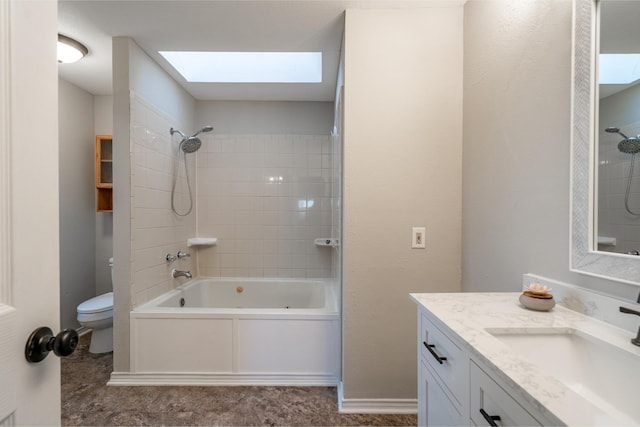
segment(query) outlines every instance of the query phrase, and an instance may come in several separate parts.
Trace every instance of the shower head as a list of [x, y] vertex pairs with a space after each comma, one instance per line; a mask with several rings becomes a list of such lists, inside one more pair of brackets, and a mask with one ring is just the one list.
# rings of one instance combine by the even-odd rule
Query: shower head
[[622, 136], [623, 138], [628, 139], [630, 138], [623, 133], [622, 133], [619, 128], [615, 127], [607, 127], [605, 130], [605, 132], [610, 133], [616, 133]]
[[618, 150], [623, 153], [632, 154], [636, 154], [640, 152], [640, 140], [636, 137], [632, 137], [624, 139], [618, 143]]
[[195, 136], [191, 136], [183, 139], [180, 144], [179, 148], [185, 153], [192, 153], [196, 152], [200, 148], [202, 143], [200, 139]]
[[611, 133], [616, 133], [622, 136], [624, 139], [619, 142], [617, 147], [620, 152], [628, 154], [635, 154], [640, 152], [640, 136], [636, 137], [629, 137], [620, 131], [620, 129], [616, 127], [607, 127], [604, 132]]
[[213, 130], [213, 126], [209, 125], [204, 127], [196, 132], [191, 136], [187, 136], [179, 130], [170, 127], [170, 135], [177, 133], [183, 138], [179, 145], [179, 149], [186, 153], [193, 153], [197, 151], [201, 147], [202, 141], [196, 136], [203, 132], [209, 132]]

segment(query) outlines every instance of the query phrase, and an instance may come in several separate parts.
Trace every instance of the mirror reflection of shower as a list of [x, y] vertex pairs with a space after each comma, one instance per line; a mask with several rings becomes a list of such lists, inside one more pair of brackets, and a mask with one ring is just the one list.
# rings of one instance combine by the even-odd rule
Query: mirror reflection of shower
[[622, 136], [623, 138], [618, 144], [618, 150], [623, 153], [632, 155], [629, 174], [626, 187], [625, 196], [625, 208], [628, 213], [635, 216], [640, 216], [640, 213], [633, 212], [629, 207], [629, 199], [630, 191], [634, 170], [635, 156], [640, 150], [640, 135], [633, 137], [629, 137], [620, 131], [620, 129], [616, 127], [608, 127], [604, 130], [608, 133], [616, 133]]
[[[192, 136], [188, 136], [178, 129], [170, 128], [170, 133], [172, 136], [176, 133], [180, 135], [183, 139], [179, 142], [176, 163], [176, 167], [173, 182], [171, 196], [171, 207], [173, 212], [179, 216], [186, 216], [191, 213], [193, 206], [193, 197], [191, 188], [186, 154], [194, 153], [200, 149], [202, 142], [198, 135], [204, 132], [209, 132], [213, 130], [213, 126], [208, 125], [195, 132]], [[181, 163], [184, 165], [185, 174], [189, 198], [189, 206], [186, 212], [179, 212], [175, 205], [175, 191]], [[182, 156], [182, 162], [179, 160]]]

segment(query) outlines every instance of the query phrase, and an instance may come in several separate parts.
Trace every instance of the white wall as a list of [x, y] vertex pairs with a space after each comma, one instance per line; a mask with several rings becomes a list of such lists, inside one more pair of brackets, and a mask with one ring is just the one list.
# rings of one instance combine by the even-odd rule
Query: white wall
[[533, 273], [611, 294], [635, 299], [637, 288], [631, 286], [569, 272], [570, 129], [572, 1], [568, 0], [470, 0], [465, 7], [463, 217], [463, 288], [468, 291], [516, 291], [520, 289], [522, 273]]
[[96, 271], [94, 261], [96, 249], [95, 232], [96, 223], [95, 210], [95, 148], [93, 95], [62, 79], [58, 79], [59, 137], [60, 258], [60, 312], [62, 328], [78, 328], [76, 305], [96, 295]]
[[113, 225], [111, 213], [96, 212], [95, 203], [95, 134], [113, 134], [113, 103], [112, 96], [95, 96], [60, 78], [58, 88], [59, 94], [60, 212], [61, 316], [62, 328], [75, 328], [79, 326], [77, 322], [77, 305], [92, 297], [112, 290], [110, 271], [107, 260], [112, 256], [112, 239]]
[[324, 102], [278, 102], [256, 101], [199, 101], [197, 105], [196, 118], [197, 128], [211, 123], [214, 127], [214, 133], [223, 135], [230, 134], [285, 134], [308, 135], [328, 135], [331, 131], [333, 120], [332, 103]]
[[[113, 256], [113, 213], [96, 212], [96, 220], [95, 236], [96, 242], [95, 257], [96, 293], [97, 295], [112, 291], [111, 274], [108, 264], [108, 259]], [[108, 95], [96, 96], [94, 98], [94, 133], [97, 135], [113, 135], [113, 96]]]
[[[411, 292], [460, 291], [462, 100], [462, 7], [454, 7], [377, 10], [347, 10], [345, 35], [344, 152], [344, 292], [343, 405], [358, 404], [358, 399], [397, 399], [408, 404], [416, 395], [416, 309], [407, 296]], [[412, 226], [426, 226], [426, 250], [410, 249]]]

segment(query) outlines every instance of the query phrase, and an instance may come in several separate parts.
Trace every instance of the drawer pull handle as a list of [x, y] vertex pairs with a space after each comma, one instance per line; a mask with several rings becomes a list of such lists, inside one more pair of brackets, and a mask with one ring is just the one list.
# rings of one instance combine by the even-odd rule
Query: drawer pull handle
[[436, 345], [430, 344], [428, 344], [425, 340], [423, 343], [424, 345], [429, 351], [434, 358], [441, 364], [443, 364], [443, 361], [447, 360], [447, 358], [441, 356], [436, 353], [434, 349]]
[[494, 421], [500, 421], [501, 417], [498, 415], [489, 415], [484, 409], [480, 408], [480, 412], [485, 419], [489, 424], [491, 426], [497, 427], [499, 425]]

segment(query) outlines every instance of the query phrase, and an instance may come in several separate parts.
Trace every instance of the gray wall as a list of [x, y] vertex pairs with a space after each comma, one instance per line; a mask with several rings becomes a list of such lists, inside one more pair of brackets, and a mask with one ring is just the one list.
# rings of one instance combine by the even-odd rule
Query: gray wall
[[95, 148], [93, 95], [61, 79], [58, 79], [59, 99], [59, 140], [60, 260], [60, 314], [61, 328], [75, 328], [79, 326], [77, 319], [77, 305], [89, 298], [95, 296], [96, 288], [95, 251]]
[[570, 231], [569, 204], [570, 196], [571, 56], [572, 2], [568, 0], [470, 0], [465, 7], [464, 38], [465, 61], [464, 65], [463, 228], [463, 288], [467, 291], [516, 291], [520, 289], [522, 273], [533, 273], [626, 298], [635, 298], [637, 287], [569, 272]]
[[[409, 299], [409, 292], [460, 291], [462, 101], [462, 7], [442, 7], [386, 10], [350, 9], [346, 11], [344, 99], [344, 134], [343, 335], [343, 405], [357, 406], [361, 399], [388, 399], [408, 404], [416, 397], [416, 309]], [[415, 226], [426, 226], [426, 250], [411, 249], [411, 229]]]

